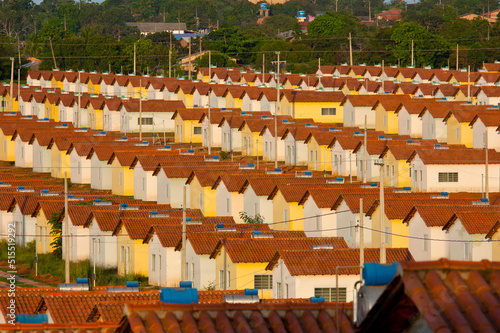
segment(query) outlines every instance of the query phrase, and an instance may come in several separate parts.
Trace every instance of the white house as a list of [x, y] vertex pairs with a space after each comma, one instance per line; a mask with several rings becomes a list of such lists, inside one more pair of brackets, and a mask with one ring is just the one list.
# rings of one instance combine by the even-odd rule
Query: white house
[[499, 110], [494, 111], [492, 110], [491, 112], [479, 113], [474, 117], [470, 124], [472, 126], [473, 142], [473, 148], [477, 148], [481, 149], [486, 147], [486, 134], [488, 137], [488, 148], [497, 150], [495, 151], [500, 151], [500, 133], [498, 132], [498, 128], [500, 124]]
[[[484, 176], [486, 172], [485, 163], [485, 149], [479, 149], [455, 148], [437, 145], [434, 147], [430, 147], [418, 149], [412, 154], [408, 160], [412, 171], [411, 186], [413, 191], [440, 192], [444, 190], [450, 192], [483, 192]], [[493, 181], [498, 175], [500, 171], [500, 156], [494, 149], [489, 149], [488, 176], [489, 174], [489, 191], [496, 192], [500, 189], [498, 182]]]
[[339, 106], [343, 106], [343, 123], [345, 127], [357, 127], [364, 128], [365, 118], [366, 117], [367, 129], [374, 129], [376, 125], [376, 115], [373, 108], [381, 96], [375, 95], [347, 95]]
[[140, 123], [138, 122], [142, 121], [142, 131], [159, 133], [166, 131], [173, 132], [175, 127], [172, 117], [177, 108], [184, 108], [184, 103], [180, 101], [148, 100], [143, 100], [142, 103], [137, 99], [130, 99], [128, 100], [122, 100], [123, 106], [120, 111], [120, 131], [125, 133], [134, 132], [139, 132]]
[[[337, 287], [339, 291], [338, 296], [338, 302], [352, 302], [354, 293], [352, 291], [357, 281], [361, 280], [359, 268], [351, 268], [339, 270], [338, 285], [336, 285], [336, 266], [356, 266], [360, 264], [360, 258], [359, 249], [347, 249], [329, 248], [325, 246], [318, 246], [317, 248], [305, 250], [279, 250], [265, 269], [272, 271], [273, 279], [273, 298], [299, 298], [324, 297], [326, 302], [337, 302]], [[409, 249], [399, 248], [392, 248], [386, 250], [387, 263], [402, 261], [414, 261]], [[364, 252], [364, 262], [380, 262], [380, 249], [366, 248]]]

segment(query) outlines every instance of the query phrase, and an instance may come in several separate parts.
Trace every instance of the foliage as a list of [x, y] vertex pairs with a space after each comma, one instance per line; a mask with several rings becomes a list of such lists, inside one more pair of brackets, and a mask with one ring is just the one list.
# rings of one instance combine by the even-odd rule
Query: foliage
[[312, 22], [308, 26], [308, 33], [314, 36], [348, 36], [349, 32], [351, 32], [356, 29], [357, 21], [355, 17], [351, 15], [347, 12], [335, 13], [328, 12], [318, 17]]
[[219, 156], [220, 154], [220, 159], [223, 160], [227, 160], [231, 158], [231, 157], [230, 153], [224, 151], [220, 151]]
[[246, 212], [242, 211], [238, 213], [240, 217], [243, 222], [249, 224], [259, 224], [264, 222], [264, 217], [259, 214], [257, 214], [253, 217], [250, 217]]
[[[236, 66], [236, 64], [228, 55], [221, 53], [217, 51], [212, 51], [210, 57], [211, 65], [217, 67], [232, 67]], [[207, 53], [201, 57], [196, 59], [195, 61], [196, 67], [208, 67], [209, 65], [209, 54]]]
[[54, 237], [50, 244], [52, 249], [52, 255], [58, 258], [62, 258], [62, 222], [60, 219], [62, 212], [62, 211], [56, 213], [52, 213], [51, 217], [48, 223], [50, 226], [50, 235]]

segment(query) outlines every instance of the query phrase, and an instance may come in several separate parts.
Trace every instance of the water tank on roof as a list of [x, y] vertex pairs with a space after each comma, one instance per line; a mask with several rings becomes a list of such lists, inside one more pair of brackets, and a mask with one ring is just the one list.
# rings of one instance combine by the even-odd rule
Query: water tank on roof
[[263, 10], [267, 10], [268, 8], [268, 4], [266, 3], [261, 3], [260, 5], [260, 9]]
[[396, 275], [397, 267], [398, 263], [385, 264], [375, 263], [365, 263], [363, 269], [363, 274], [364, 284], [373, 286], [378, 285], [387, 285], [392, 279]]
[[181, 304], [185, 304], [198, 303], [199, 298], [198, 297], [198, 290], [194, 288], [162, 288], [160, 294], [160, 301], [166, 303]]
[[301, 18], [305, 18], [306, 17], [305, 12], [306, 11], [298, 11], [298, 17]]
[[37, 324], [48, 323], [48, 315], [46, 314], [36, 314], [32, 315], [28, 314], [17, 314], [16, 317], [16, 322], [24, 324]]
[[363, 285], [365, 286], [361, 286], [357, 294], [357, 318], [356, 320], [358, 324], [363, 321], [368, 313], [377, 301], [380, 296], [386, 288], [386, 286], [369, 286]]
[[259, 301], [259, 297], [255, 295], [224, 295], [224, 297], [223, 302], [226, 303], [237, 304], [254, 303], [258, 303]]

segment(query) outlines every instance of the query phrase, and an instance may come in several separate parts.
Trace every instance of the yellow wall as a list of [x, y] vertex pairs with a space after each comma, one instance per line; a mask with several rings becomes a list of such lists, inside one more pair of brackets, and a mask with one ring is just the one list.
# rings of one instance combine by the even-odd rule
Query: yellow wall
[[54, 119], [55, 122], [59, 121], [59, 104], [51, 104], [50, 109], [50, 119]]
[[67, 171], [67, 178], [70, 178], [70, 155], [66, 155], [66, 151], [61, 151], [57, 148], [56, 144], [53, 144], [51, 150], [51, 176], [55, 178], [64, 178]]
[[[328, 149], [326, 145], [325, 146], [321, 146], [317, 144], [316, 140], [312, 137], [307, 144], [308, 146], [307, 156], [308, 160], [308, 170], [315, 171], [315, 170], [320, 171], [324, 170], [331, 171], [332, 159], [331, 153], [331, 149]], [[311, 150], [313, 153], [313, 158], [311, 161]], [[316, 155], [317, 157], [317, 163], [316, 160]], [[326, 159], [324, 158], [326, 154]]]
[[[37, 250], [36, 248], [37, 253], [49, 253], [53, 251], [51, 244], [55, 238], [50, 234], [51, 227], [48, 223], [48, 221], [45, 217], [44, 213], [40, 210], [37, 216], [37, 234], [38, 232]], [[40, 226], [43, 230], [43, 236], [40, 235]]]
[[[376, 131], [382, 131], [387, 134], [398, 134], [398, 117], [395, 113], [395, 111], [386, 111], [384, 107], [380, 104], [378, 104], [375, 110], [376, 118]], [[386, 123], [384, 126], [384, 115], [386, 118]]]
[[[375, 230], [381, 230], [385, 232], [386, 230], [390, 233], [389, 237], [389, 241], [385, 246], [393, 248], [400, 247], [409, 248], [409, 229], [406, 225], [402, 223], [402, 219], [398, 219], [390, 220], [384, 215], [384, 225], [380, 228], [380, 207], [377, 207], [372, 215], [372, 228]], [[385, 235], [378, 232], [372, 232], [372, 247], [376, 248], [380, 246], [380, 237], [384, 237], [385, 242]]]
[[495, 261], [500, 261], [500, 232], [497, 231], [493, 236], [492, 239], [493, 240], [492, 245], [492, 260]]
[[[254, 275], [272, 275], [271, 271], [266, 271], [265, 269], [268, 263], [239, 263], [235, 264], [231, 262], [228, 254], [227, 256], [227, 269], [230, 273], [228, 289], [233, 290], [237, 289], [240, 290], [247, 288], [253, 289], [254, 285]], [[216, 289], [220, 291], [219, 274], [220, 270], [223, 270], [224, 266], [224, 247], [216, 259]], [[267, 290], [259, 290], [259, 297], [268, 299], [273, 298], [272, 293], [272, 288]]]
[[125, 228], [124, 229], [123, 225], [118, 236], [118, 274], [122, 276], [125, 275], [125, 260], [122, 261], [120, 257], [121, 255], [121, 246], [124, 246], [125, 250], [129, 246], [130, 263], [129, 261], [129, 274], [137, 274], [145, 276], [148, 276], [149, 263], [149, 259], [148, 250], [149, 244], [143, 244], [141, 240], [133, 240], [129, 238]]
[[[112, 193], [116, 195], [133, 196], [134, 192], [134, 176], [133, 178], [134, 172], [128, 166], [122, 167], [116, 158], [112, 161], [112, 170], [113, 168], [112, 177]], [[122, 182], [120, 185], [120, 174], [122, 178]]]
[[[473, 131], [471, 127], [466, 123], [459, 123], [456, 118], [452, 115], [447, 121], [447, 144], [463, 144], [468, 148], [472, 148], [473, 144]], [[460, 129], [459, 138], [456, 137], [456, 132], [457, 128]]]
[[[316, 122], [331, 123], [343, 123], [343, 108], [340, 103], [332, 102], [310, 103], [290, 103], [285, 97], [281, 99], [280, 112], [281, 115], [289, 115], [295, 118], [312, 118]], [[336, 108], [336, 115], [321, 115], [321, 108]]]
[[[204, 216], [216, 216], [216, 190], [212, 190], [210, 186], [202, 187], [196, 177], [190, 182], [190, 198], [191, 208], [196, 209], [201, 209]], [[204, 195], [203, 196], [203, 205], [200, 204], [200, 194]]]
[[280, 223], [275, 225], [272, 229], [281, 230], [285, 230], [304, 231], [303, 219], [304, 216], [303, 207], [298, 205], [298, 202], [286, 202], [283, 196], [279, 190], [273, 199], [273, 222], [285, 222], [284, 210], [287, 209], [288, 211], [288, 223]]
[[251, 132], [248, 126], [246, 124], [241, 131], [242, 133], [242, 147], [244, 142], [244, 138], [246, 138], [247, 142], [250, 146], [250, 154], [247, 154], [247, 148], [242, 148], [242, 155], [247, 156], [247, 155], [254, 156], [263, 156], [263, 139], [259, 134], [258, 132]]
[[[390, 149], [384, 157], [384, 173], [385, 171], [384, 178], [384, 186], [393, 186], [400, 187], [411, 186], [411, 178], [409, 172], [410, 165], [404, 160], [396, 160]], [[394, 167], [394, 185], [392, 185], [392, 167]], [[387, 176], [387, 166], [389, 166], [389, 176]]]
[[11, 141], [12, 136], [8, 136], [4, 135], [2, 131], [0, 131], [0, 160], [3, 161], [15, 161], [15, 141]]

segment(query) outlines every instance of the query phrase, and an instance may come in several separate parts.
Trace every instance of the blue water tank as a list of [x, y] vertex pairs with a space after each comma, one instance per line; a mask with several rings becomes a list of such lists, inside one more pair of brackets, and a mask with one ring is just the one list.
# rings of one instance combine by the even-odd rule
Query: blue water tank
[[245, 295], [250, 295], [257, 296], [258, 294], [258, 290], [256, 289], [251, 289], [247, 288], [243, 290]]
[[305, 18], [305, 11], [298, 11], [298, 17], [301, 18]]
[[275, 168], [274, 171], [277, 172], [281, 172], [281, 168]]
[[411, 190], [411, 187], [403, 187], [403, 190], [407, 190], [407, 191]]
[[198, 290], [194, 288], [162, 288], [160, 294], [160, 301], [166, 303], [181, 304], [185, 304], [198, 303], [199, 298], [198, 297]]
[[312, 174], [312, 172], [310, 171], [306, 171], [305, 174], [307, 176], [311, 176]]
[[263, 10], [267, 10], [268, 8], [268, 4], [266, 3], [261, 3], [260, 5], [260, 9]]
[[131, 288], [135, 288], [133, 287], [137, 288], [139, 286], [139, 282], [137, 281], [126, 281], [126, 287]]
[[310, 302], [313, 303], [325, 302], [325, 298], [323, 297], [310, 297]]
[[152, 211], [151, 210], [150, 215], [157, 215], [158, 213], [158, 211]]
[[261, 230], [254, 230], [253, 233], [255, 235], [260, 235], [261, 234]]
[[217, 229], [221, 229], [225, 227], [225, 225], [223, 224], [217, 224], [216, 227]]
[[396, 275], [398, 263], [387, 264], [373, 263], [365, 263], [363, 269], [363, 273], [362, 273], [365, 285], [387, 285], [392, 279]]
[[254, 167], [254, 163], [250, 163], [249, 162], [248, 167]]
[[37, 314], [33, 315], [27, 314], [17, 314], [16, 317], [16, 322], [24, 324], [37, 324], [48, 323], [48, 315], [46, 314]]
[[179, 286], [181, 288], [192, 288], [192, 281], [180, 281]]
[[95, 199], [94, 202], [102, 202], [102, 199]]
[[194, 153], [194, 150], [193, 149], [189, 149], [188, 152], [189, 153]]
[[441, 192], [441, 196], [448, 196], [448, 192]]
[[489, 202], [488, 198], [482, 198], [481, 197], [480, 202]]
[[76, 281], [76, 283], [80, 283], [84, 284], [88, 283], [88, 278], [77, 278]]

